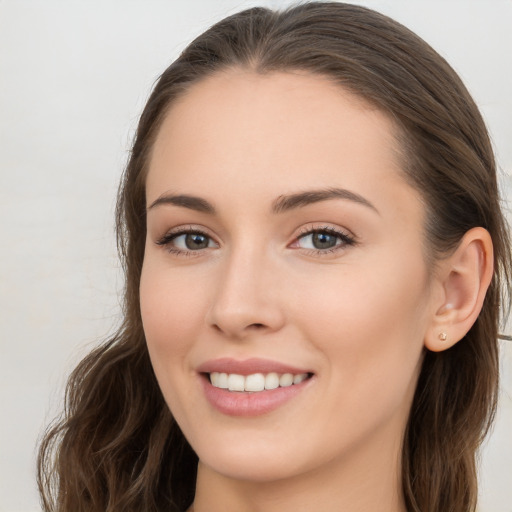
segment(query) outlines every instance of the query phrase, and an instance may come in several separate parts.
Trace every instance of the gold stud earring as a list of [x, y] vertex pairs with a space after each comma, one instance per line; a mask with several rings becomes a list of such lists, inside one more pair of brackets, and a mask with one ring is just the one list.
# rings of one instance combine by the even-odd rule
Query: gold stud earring
[[439, 339], [442, 341], [446, 341], [447, 337], [447, 333], [446, 332], [443, 332], [439, 333]]

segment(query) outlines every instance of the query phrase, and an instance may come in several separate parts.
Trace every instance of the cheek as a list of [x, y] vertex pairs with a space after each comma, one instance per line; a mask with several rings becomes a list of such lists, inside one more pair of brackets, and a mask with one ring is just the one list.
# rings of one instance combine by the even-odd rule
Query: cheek
[[205, 314], [201, 300], [201, 288], [189, 282], [178, 274], [167, 271], [159, 266], [157, 262], [144, 262], [140, 286], [140, 295], [141, 313], [146, 341], [156, 375], [159, 381], [165, 376], [171, 377], [177, 373], [167, 371], [172, 367], [180, 366], [185, 368], [185, 358], [190, 347], [192, 340], [197, 339], [197, 334], [203, 323]]
[[390, 264], [384, 272], [381, 266], [364, 266], [364, 272], [352, 267], [332, 278], [328, 286], [315, 286], [316, 280], [310, 280], [309, 293], [296, 303], [297, 311], [309, 311], [301, 317], [302, 330], [323, 355], [333, 392], [331, 396], [337, 401], [330, 410], [346, 410], [344, 406], [349, 402], [348, 410], [358, 410], [364, 415], [366, 409], [391, 411], [402, 405], [415, 386], [423, 349], [423, 340], [426, 327], [428, 295], [428, 283], [423, 267], [408, 267], [398, 262], [396, 266]]
[[[355, 344], [359, 349], [366, 345], [381, 344], [386, 339], [399, 341], [406, 333], [410, 337], [419, 336], [423, 329], [428, 300], [428, 286], [425, 273], [422, 268], [384, 268], [377, 264], [343, 269], [339, 272], [332, 272], [326, 277], [310, 275], [306, 277], [306, 282], [296, 288], [292, 297], [296, 297], [294, 307], [297, 312], [302, 312], [302, 318], [309, 326], [309, 330], [318, 334], [312, 338], [338, 339], [341, 346], [347, 348]], [[298, 295], [300, 288], [306, 292]]]
[[155, 375], [164, 398], [168, 406], [184, 431], [190, 431], [188, 408], [194, 409], [197, 398], [194, 387], [196, 380], [194, 372], [191, 368], [189, 355], [194, 342], [199, 336], [199, 332], [204, 322], [205, 313], [201, 301], [202, 287], [193, 284], [185, 277], [186, 273], [170, 272], [163, 263], [149, 259], [144, 262], [140, 286], [140, 300], [142, 321], [149, 354]]

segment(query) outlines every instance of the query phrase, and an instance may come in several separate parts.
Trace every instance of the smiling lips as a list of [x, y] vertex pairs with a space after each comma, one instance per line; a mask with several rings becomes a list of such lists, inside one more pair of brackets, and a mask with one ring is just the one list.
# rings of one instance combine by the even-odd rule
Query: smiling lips
[[255, 416], [267, 413], [286, 403], [304, 389], [311, 382], [313, 373], [272, 361], [260, 359], [251, 359], [243, 361], [238, 361], [231, 359], [217, 359], [203, 364], [197, 369], [202, 377], [203, 390], [208, 401], [220, 412], [232, 416]]
[[294, 374], [290, 373], [279, 374], [275, 372], [271, 372], [266, 374], [260, 373], [251, 374], [246, 376], [234, 373], [211, 372], [210, 379], [212, 385], [217, 388], [240, 392], [260, 392], [266, 390], [272, 390], [281, 387], [286, 387], [300, 383], [308, 377], [307, 373]]

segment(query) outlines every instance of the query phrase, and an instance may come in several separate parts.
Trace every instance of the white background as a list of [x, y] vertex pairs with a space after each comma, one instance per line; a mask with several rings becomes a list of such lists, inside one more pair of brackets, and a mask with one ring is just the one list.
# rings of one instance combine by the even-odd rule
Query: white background
[[[30, 512], [40, 510], [34, 483], [36, 442], [41, 430], [60, 408], [65, 377], [79, 359], [119, 322], [118, 293], [122, 286], [113, 237], [113, 211], [117, 185], [139, 114], [155, 79], [193, 37], [226, 15], [252, 5], [285, 6], [289, 1], [183, 0], [32, 1], [0, 0], [0, 429], [0, 512]], [[465, 80], [483, 112], [492, 133], [501, 166], [504, 195], [512, 197], [512, 0], [368, 0], [358, 2], [390, 15], [416, 31], [446, 57]], [[483, 454], [481, 512], [512, 512], [512, 342], [503, 349], [502, 399], [497, 427]]]

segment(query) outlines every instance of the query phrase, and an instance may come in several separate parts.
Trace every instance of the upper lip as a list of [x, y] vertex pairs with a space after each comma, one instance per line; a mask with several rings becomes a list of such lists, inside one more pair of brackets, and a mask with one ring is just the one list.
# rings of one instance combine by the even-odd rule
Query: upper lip
[[200, 373], [209, 373], [216, 372], [232, 374], [247, 375], [258, 373], [269, 373], [273, 372], [281, 374], [289, 373], [294, 374], [312, 373], [308, 370], [299, 368], [276, 361], [259, 358], [253, 358], [242, 360], [238, 360], [231, 358], [221, 358], [203, 362], [196, 370]]

